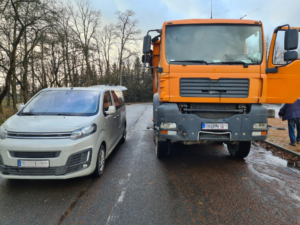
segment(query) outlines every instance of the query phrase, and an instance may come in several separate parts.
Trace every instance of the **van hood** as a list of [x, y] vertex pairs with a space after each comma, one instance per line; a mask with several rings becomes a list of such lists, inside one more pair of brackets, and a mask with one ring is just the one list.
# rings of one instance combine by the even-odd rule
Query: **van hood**
[[92, 124], [97, 116], [84, 117], [72, 116], [22, 116], [14, 115], [5, 122], [3, 126], [7, 131], [18, 132], [71, 132], [82, 127]]

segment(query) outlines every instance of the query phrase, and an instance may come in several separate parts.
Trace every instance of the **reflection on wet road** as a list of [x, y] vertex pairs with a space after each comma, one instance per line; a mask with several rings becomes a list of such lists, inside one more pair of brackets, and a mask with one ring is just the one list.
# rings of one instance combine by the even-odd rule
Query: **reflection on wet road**
[[128, 138], [125, 144], [117, 147], [107, 161], [105, 173], [100, 179], [88, 177], [62, 181], [25, 181], [0, 179], [0, 224], [150, 224], [295, 224], [300, 223], [300, 171], [286, 161], [274, 156], [268, 151], [257, 146], [253, 146], [250, 155], [244, 160], [235, 160], [230, 158], [225, 145], [200, 145], [188, 146], [176, 144], [172, 146], [172, 152], [170, 157], [163, 160], [158, 160], [155, 155], [153, 140], [153, 130], [146, 128], [151, 127], [152, 113], [152, 104], [139, 104], [127, 106]]

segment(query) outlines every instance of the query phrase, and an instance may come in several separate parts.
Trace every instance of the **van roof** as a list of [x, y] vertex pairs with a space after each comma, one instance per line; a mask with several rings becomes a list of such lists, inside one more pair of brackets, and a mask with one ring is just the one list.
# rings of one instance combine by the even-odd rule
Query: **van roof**
[[118, 86], [108, 85], [94, 85], [87, 88], [105, 89], [114, 90], [119, 90], [124, 91], [128, 90], [127, 88], [123, 86], [119, 86], [118, 84]]
[[[93, 85], [95, 86], [85, 87], [74, 87], [73, 90], [90, 90], [92, 89], [100, 91], [101, 90], [119, 90], [124, 91], [129, 90], [125, 87], [123, 86], [119, 86], [103, 85]], [[71, 90], [71, 87], [59, 87], [57, 88], [49, 88], [43, 89], [43, 91], [46, 90]]]

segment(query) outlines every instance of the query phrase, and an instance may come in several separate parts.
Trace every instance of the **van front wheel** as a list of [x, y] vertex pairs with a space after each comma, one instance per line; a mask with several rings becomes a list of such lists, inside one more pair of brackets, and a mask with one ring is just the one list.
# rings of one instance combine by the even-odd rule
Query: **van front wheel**
[[98, 153], [96, 168], [95, 167], [94, 175], [95, 177], [99, 177], [103, 175], [105, 164], [105, 147], [106, 146], [102, 145], [101, 146]]

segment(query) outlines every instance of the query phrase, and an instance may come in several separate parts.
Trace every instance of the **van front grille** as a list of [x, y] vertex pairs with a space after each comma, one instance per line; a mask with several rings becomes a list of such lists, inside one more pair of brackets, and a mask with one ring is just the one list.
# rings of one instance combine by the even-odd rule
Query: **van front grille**
[[231, 98], [247, 98], [249, 91], [249, 79], [239, 79], [225, 78], [221, 78], [217, 80], [213, 80], [209, 78], [180, 78], [180, 93], [181, 97], [208, 97]]
[[11, 157], [18, 158], [55, 158], [59, 157], [60, 153], [60, 151], [48, 152], [30, 152], [14, 151], [9, 151]]
[[71, 132], [55, 133], [48, 133], [38, 132], [14, 132], [8, 131], [7, 134], [8, 134], [8, 138], [19, 139], [65, 139], [70, 138]]

